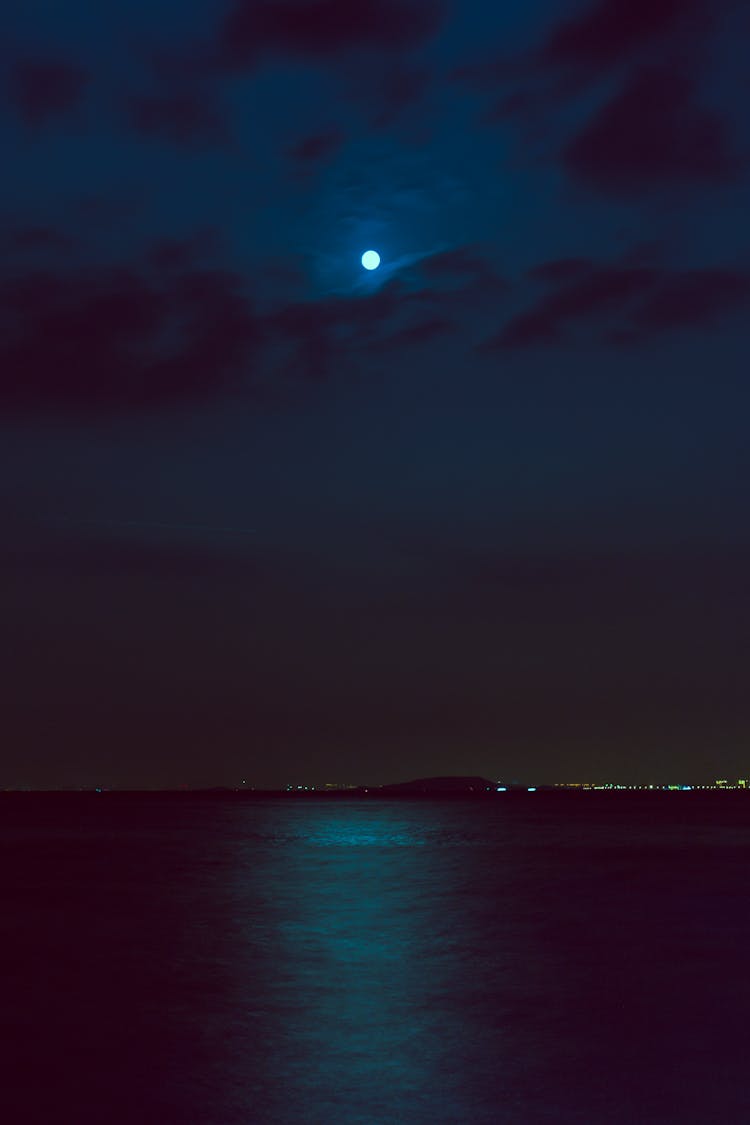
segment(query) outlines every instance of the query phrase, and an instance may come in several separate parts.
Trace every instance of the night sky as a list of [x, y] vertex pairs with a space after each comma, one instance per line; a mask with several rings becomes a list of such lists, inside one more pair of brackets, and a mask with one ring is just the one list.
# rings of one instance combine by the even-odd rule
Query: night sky
[[[105, 5], [78, 0], [11, 0], [2, 49], [0, 224], [1, 597], [3, 650], [0, 786], [375, 783], [446, 772], [515, 780], [691, 780], [745, 774], [750, 766], [750, 569], [747, 315], [750, 304], [748, 5], [741, 0], [542, 0], [496, 5], [480, 0], [137, 0]], [[382, 266], [368, 274], [359, 259], [372, 247]]]

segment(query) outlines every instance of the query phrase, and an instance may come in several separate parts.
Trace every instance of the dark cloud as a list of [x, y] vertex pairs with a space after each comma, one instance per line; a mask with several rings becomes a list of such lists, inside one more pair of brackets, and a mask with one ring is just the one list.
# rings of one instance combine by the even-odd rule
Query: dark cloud
[[689, 28], [710, 11], [710, 5], [703, 0], [601, 0], [580, 14], [555, 26], [539, 51], [539, 60], [543, 66], [572, 65], [595, 71], [606, 71], [614, 64], [630, 58], [654, 44], [660, 44], [681, 30]]
[[704, 269], [679, 272], [665, 278], [638, 310], [634, 318], [635, 327], [641, 335], [673, 329], [709, 326], [727, 314], [750, 304], [750, 273], [733, 270]]
[[613, 315], [617, 323], [604, 332], [605, 338], [614, 343], [636, 343], [659, 332], [677, 328], [696, 329], [712, 323], [750, 302], [750, 274], [741, 271], [714, 269], [672, 271], [661, 268], [616, 265], [606, 266], [575, 260], [581, 267], [571, 272], [559, 268], [563, 263], [544, 263], [530, 271], [531, 276], [549, 283], [553, 287], [528, 308], [510, 319], [501, 332], [490, 340], [484, 347], [518, 348], [565, 343], [565, 329], [578, 325], [584, 326], [591, 337], [597, 340]]
[[287, 356], [278, 370], [285, 376], [323, 380], [339, 370], [343, 361], [354, 362], [363, 345], [386, 349], [425, 343], [455, 329], [455, 312], [476, 302], [476, 292], [506, 285], [479, 255], [467, 247], [440, 253], [421, 264], [430, 282], [445, 281], [445, 288], [408, 288], [396, 280], [371, 293], [294, 301], [283, 296], [302, 282], [299, 273], [282, 270], [272, 305], [261, 315], [252, 308], [239, 275], [207, 264], [216, 257], [220, 242], [215, 231], [210, 229], [182, 239], [164, 238], [153, 241], [140, 266], [61, 271], [50, 268], [7, 277], [0, 285], [3, 306], [0, 399], [9, 409], [43, 411], [47, 408], [75, 412], [148, 409], [187, 399], [221, 396], [232, 386], [255, 387], [272, 354]]
[[160, 396], [201, 398], [221, 395], [233, 386], [251, 384], [263, 336], [262, 327], [246, 296], [244, 279], [228, 270], [193, 270], [179, 277], [171, 295], [181, 342], [166, 357], [154, 363], [149, 374]]
[[271, 313], [266, 320], [267, 328], [277, 340], [291, 346], [293, 358], [288, 370], [320, 379], [341, 368], [342, 362], [354, 363], [363, 346], [383, 352], [392, 349], [396, 355], [399, 347], [427, 343], [459, 328], [461, 314], [472, 314], [485, 300], [491, 302], [508, 288], [508, 283], [494, 272], [489, 264], [472, 247], [460, 247], [422, 259], [407, 284], [393, 280], [374, 293], [354, 296], [335, 296], [286, 304]]
[[462, 286], [480, 286], [495, 290], [507, 288], [507, 282], [499, 276], [490, 264], [473, 246], [459, 246], [446, 251], [442, 251], [424, 258], [420, 263], [420, 273], [431, 283], [441, 282]]
[[213, 100], [212, 95], [203, 90], [129, 98], [127, 107], [131, 124], [141, 134], [182, 146], [222, 144], [228, 139], [228, 127], [223, 115]]
[[[711, 67], [710, 49], [733, 6], [732, 0], [683, 0], [603, 0], [553, 26], [534, 50], [464, 65], [454, 75], [480, 91], [493, 94], [493, 103], [481, 114], [485, 124], [514, 123], [524, 131], [524, 151], [561, 161], [564, 169], [576, 180], [601, 192], [618, 195], [642, 194], [651, 187], [723, 182], [738, 172], [726, 120], [717, 112], [701, 106], [701, 89]], [[583, 126], [570, 125], [595, 95], [603, 96], [604, 103]], [[617, 82], [617, 93], [611, 95], [611, 82]]]
[[74, 218], [87, 230], [92, 227], [102, 230], [122, 229], [123, 225], [130, 223], [143, 213], [146, 203], [146, 191], [135, 191], [131, 189], [117, 194], [96, 195], [88, 194], [82, 195], [74, 204]]
[[28, 225], [11, 232], [5, 240], [5, 247], [10, 252], [25, 253], [65, 251], [72, 246], [71, 240], [54, 228], [48, 226]]
[[289, 303], [270, 313], [265, 323], [276, 339], [291, 347], [292, 358], [286, 370], [291, 374], [319, 380], [329, 376], [338, 368], [340, 360], [351, 353], [354, 343], [358, 348], [376, 338], [399, 308], [400, 288], [392, 284], [373, 294], [355, 297], [335, 297]]
[[480, 90], [494, 92], [503, 87], [511, 87], [498, 107], [498, 116], [524, 115], [555, 108], [555, 101], [577, 94], [606, 77], [619, 73], [628, 64], [651, 58], [656, 50], [663, 62], [665, 56], [681, 58], [683, 65], [702, 57], [708, 33], [731, 4], [732, 0], [719, 0], [712, 4], [704, 0], [600, 0], [577, 15], [553, 25], [536, 48], [515, 55], [508, 52], [462, 65], [452, 75]]
[[528, 309], [512, 318], [499, 335], [490, 341], [490, 345], [511, 348], [557, 343], [561, 340], [563, 329], [570, 324], [609, 312], [625, 309], [654, 282], [654, 272], [648, 269], [600, 266], [584, 276], [545, 295]]
[[0, 357], [0, 400], [6, 409], [25, 411], [103, 411], [150, 408], [174, 401], [220, 394], [236, 381], [251, 376], [251, 361], [259, 345], [260, 328], [244, 293], [242, 279], [228, 272], [192, 270], [164, 282], [128, 268], [102, 268], [67, 273], [39, 272], [8, 278], [0, 283], [3, 312]]
[[88, 80], [87, 72], [79, 66], [59, 59], [26, 59], [16, 63], [11, 74], [10, 91], [11, 99], [23, 121], [29, 126], [40, 126], [72, 110], [78, 104]]
[[285, 53], [323, 59], [353, 50], [399, 50], [413, 48], [428, 39], [439, 27], [443, 14], [443, 4], [433, 0], [360, 0], [355, 4], [341, 0], [237, 0], [225, 21], [220, 34], [219, 57], [222, 64], [229, 67], [246, 67], [268, 53]]
[[328, 161], [337, 153], [344, 141], [344, 133], [336, 127], [317, 131], [304, 137], [293, 145], [289, 150], [289, 156], [300, 166], [306, 168]]
[[533, 128], [535, 120], [546, 104], [547, 98], [543, 92], [530, 90], [518, 90], [501, 98], [482, 114], [482, 123], [492, 125], [509, 121], [520, 120], [525, 122], [529, 128]]
[[372, 121], [375, 128], [384, 128], [391, 125], [407, 110], [420, 102], [429, 88], [431, 80], [430, 72], [426, 68], [398, 65], [379, 73], [370, 93], [373, 108]]
[[726, 125], [718, 113], [701, 107], [697, 102], [693, 83], [685, 77], [666, 70], [639, 70], [566, 147], [563, 154], [564, 165], [574, 177], [606, 192], [625, 194], [662, 184], [681, 182], [723, 182], [738, 174], [739, 164], [731, 149]]
[[436, 339], [456, 330], [456, 324], [447, 318], [437, 316], [429, 319], [422, 319], [401, 328], [389, 335], [385, 336], [379, 344], [380, 349], [384, 350], [428, 343]]
[[306, 276], [301, 267], [298, 257], [294, 255], [276, 256], [265, 260], [263, 264], [264, 291], [277, 297], [288, 301], [291, 295], [296, 295], [305, 288]]
[[221, 238], [218, 228], [211, 227], [184, 238], [162, 238], [153, 242], [148, 254], [148, 262], [157, 269], [186, 269], [195, 265], [204, 259], [212, 257], [220, 248]]
[[39, 272], [5, 280], [0, 288], [4, 308], [2, 350], [2, 382], [0, 392], [7, 405], [41, 405], [50, 400], [62, 406], [116, 401], [136, 390], [133, 384], [139, 373], [138, 355], [142, 348], [154, 343], [166, 312], [164, 297], [130, 272], [119, 270], [76, 276]]

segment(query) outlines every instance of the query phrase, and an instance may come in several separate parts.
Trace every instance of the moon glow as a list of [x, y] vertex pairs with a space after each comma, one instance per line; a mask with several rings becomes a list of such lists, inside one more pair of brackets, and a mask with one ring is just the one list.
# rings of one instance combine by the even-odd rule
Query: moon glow
[[375, 250], [368, 250], [362, 254], [361, 262], [363, 267], [368, 270], [376, 270], [380, 264], [380, 256]]

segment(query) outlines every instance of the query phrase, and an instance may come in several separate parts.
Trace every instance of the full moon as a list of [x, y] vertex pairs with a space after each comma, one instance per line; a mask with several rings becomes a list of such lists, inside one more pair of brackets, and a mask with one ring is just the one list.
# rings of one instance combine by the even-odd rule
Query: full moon
[[363, 267], [368, 270], [373, 270], [377, 269], [380, 263], [380, 256], [375, 250], [368, 250], [362, 255], [361, 262]]

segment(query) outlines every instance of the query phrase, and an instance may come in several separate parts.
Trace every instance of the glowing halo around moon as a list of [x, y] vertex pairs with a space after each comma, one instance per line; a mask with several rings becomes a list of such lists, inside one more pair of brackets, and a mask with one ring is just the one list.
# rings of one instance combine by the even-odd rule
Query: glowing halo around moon
[[375, 250], [366, 250], [361, 257], [361, 263], [364, 268], [371, 271], [377, 269], [380, 264], [380, 255]]

